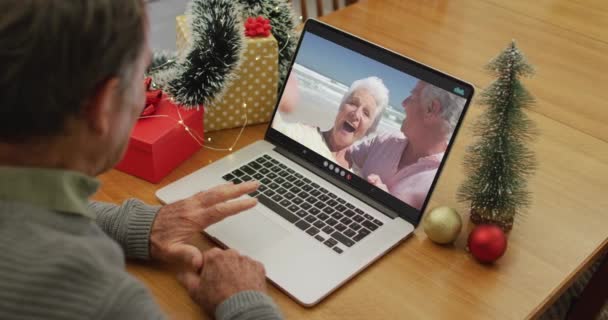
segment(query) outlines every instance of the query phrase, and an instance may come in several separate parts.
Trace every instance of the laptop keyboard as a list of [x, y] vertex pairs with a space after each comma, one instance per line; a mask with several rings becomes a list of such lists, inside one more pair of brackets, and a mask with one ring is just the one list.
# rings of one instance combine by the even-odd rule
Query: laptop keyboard
[[258, 190], [250, 194], [261, 203], [300, 229], [307, 234], [339, 254], [351, 247], [382, 226], [382, 222], [367, 213], [296, 172], [277, 160], [266, 154], [222, 176], [224, 180], [231, 181], [236, 184], [255, 179], [261, 183]]

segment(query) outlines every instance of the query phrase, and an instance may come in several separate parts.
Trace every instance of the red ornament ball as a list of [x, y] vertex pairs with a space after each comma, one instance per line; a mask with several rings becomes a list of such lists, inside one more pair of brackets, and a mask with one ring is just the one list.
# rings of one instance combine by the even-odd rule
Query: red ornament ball
[[479, 261], [483, 263], [491, 263], [497, 260], [505, 253], [507, 246], [507, 239], [502, 229], [495, 225], [478, 225], [473, 229], [468, 238], [468, 247], [473, 256]]

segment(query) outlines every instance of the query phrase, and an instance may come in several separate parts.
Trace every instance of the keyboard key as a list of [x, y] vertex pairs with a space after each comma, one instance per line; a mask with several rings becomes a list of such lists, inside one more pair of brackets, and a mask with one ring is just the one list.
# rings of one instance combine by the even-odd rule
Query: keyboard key
[[321, 193], [326, 194], [329, 192], [328, 190], [322, 187], [319, 187], [318, 189]]
[[339, 254], [343, 253], [343, 250], [337, 246], [334, 246], [332, 249]]
[[264, 192], [264, 193], [266, 196], [270, 198], [271, 197], [275, 195], [276, 193], [273, 191], [269, 189]]
[[272, 199], [272, 200], [278, 203], [282, 200], [283, 200], [283, 197], [277, 194], [276, 194], [270, 198]]
[[292, 212], [295, 212], [299, 210], [299, 207], [296, 205], [292, 204], [292, 205], [288, 207], [288, 210]]
[[351, 238], [357, 234], [354, 230], [350, 229], [348, 229], [344, 231], [344, 234], [349, 237], [351, 237]]
[[331, 226], [333, 226], [337, 224], [339, 222], [333, 218], [331, 218], [327, 220], [326, 223]]
[[374, 220], [374, 217], [368, 214], [363, 214], [364, 217], [368, 220]]
[[302, 178], [302, 179], [306, 184], [310, 184], [312, 181], [307, 178], [303, 177], [305, 178]]
[[346, 225], [348, 225], [352, 223], [352, 220], [346, 217], [345, 217], [339, 221]]
[[267, 177], [272, 180], [276, 179], [277, 177], [277, 175], [275, 173], [271, 172], [268, 174], [267, 173]]
[[262, 167], [259, 163], [255, 162], [251, 162], [247, 165], [249, 165], [249, 167], [254, 168], [252, 169], [258, 170], [262, 168]]
[[277, 177], [274, 181], [278, 184], [283, 184], [285, 181], [286, 180], [280, 177], [278, 179]]
[[346, 203], [345, 206], [350, 209], [355, 209], [355, 206], [350, 203]]
[[314, 206], [320, 209], [324, 208], [326, 205], [322, 202], [318, 201], [320, 202], [315, 203]]
[[318, 197], [319, 200], [324, 202], [329, 200], [329, 197], [326, 195], [323, 194]]
[[320, 195], [322, 193], [318, 190], [313, 190], [309, 192], [311, 193], [310, 194], [316, 197]]
[[280, 186], [278, 190], [275, 191], [279, 194], [283, 195], [288, 192], [287, 191], [287, 190], [283, 189], [285, 188], [280, 188]]
[[279, 176], [284, 178], [289, 176], [290, 174], [285, 170], [283, 170], [277, 173], [278, 175]]
[[373, 221], [376, 225], [380, 226], [384, 225], [383, 224], [380, 220], [376, 219], [373, 220]]
[[286, 199], [283, 199], [280, 203], [280, 205], [284, 207], [287, 207], [292, 203]]
[[266, 154], [262, 156], [264, 159], [269, 160], [274, 160], [268, 155]]
[[267, 178], [262, 178], [264, 179], [260, 180], [260, 183], [265, 185], [269, 185], [272, 181], [271, 180]]
[[227, 181], [230, 181], [234, 179], [236, 177], [232, 174], [231, 173], [224, 175], [222, 178]]
[[366, 219], [362, 218], [364, 217], [360, 215], [357, 215], [352, 218], [352, 219], [357, 222], [360, 223]]
[[318, 199], [317, 199], [313, 197], [309, 197], [306, 199], [306, 203], [307, 202], [311, 204], [316, 204], [314, 203], [318, 202]]
[[302, 204], [305, 201], [298, 197], [294, 197], [296, 198], [292, 199], [292, 202], [298, 205]]
[[239, 177], [245, 174], [244, 172], [238, 169], [237, 169], [233, 171], [232, 170], [232, 174], [237, 177]]
[[255, 174], [256, 172], [255, 170], [248, 166], [242, 166], [240, 169], [244, 172], [251, 175]]
[[257, 173], [253, 175], [253, 178], [259, 181], [260, 180], [264, 178], [264, 174], [263, 176], [261, 173]]
[[343, 231], [346, 230], [347, 227], [346, 226], [342, 224], [337, 224], [339, 225], [335, 226], [335, 229], [339, 231]]
[[283, 169], [287, 169], [287, 166], [284, 164], [280, 163], [279, 166]]
[[241, 177], [241, 180], [245, 181], [249, 181], [253, 179], [253, 178], [248, 175], [245, 175]]
[[293, 175], [297, 177], [299, 179], [303, 179], [304, 177], [300, 174], [296, 172], [294, 172]]
[[268, 161], [262, 164], [265, 168], [269, 169], [267, 168], [271, 168], [275, 165], [270, 161]]
[[271, 189], [275, 190], [279, 189], [279, 185], [273, 182], [271, 183], [267, 186]]
[[316, 221], [312, 224], [316, 227], [321, 229], [322, 228], [325, 226], [325, 223], [321, 221], [318, 220]]
[[302, 230], [305, 230], [310, 227], [310, 224], [302, 220], [298, 221], [295, 225]]
[[316, 227], [312, 227], [308, 229], [307, 228], [306, 233], [307, 233], [312, 236], [317, 235], [315, 234], [319, 233], [319, 229], [315, 228]]
[[326, 226], [321, 230], [325, 233], [329, 235], [333, 233], [334, 231], [334, 229], [330, 226], [328, 225]]
[[268, 188], [264, 185], [259, 185], [258, 189], [256, 189], [260, 192], [263, 192], [267, 190]]
[[298, 195], [300, 198], [305, 199], [309, 197], [310, 196], [307, 192], [303, 191], [298, 194]]
[[327, 214], [331, 214], [336, 211], [332, 208], [328, 206], [324, 208], [323, 211], [324, 212]]
[[306, 219], [303, 219], [310, 223], [314, 223], [316, 220], [314, 216], [310, 215], [304, 218]]
[[301, 189], [295, 186], [289, 190], [291, 191], [291, 192], [295, 194], [297, 194], [301, 192]]
[[260, 170], [259, 169], [259, 173], [266, 175], [267, 174], [271, 171], [267, 170], [269, 169], [263, 168]]
[[292, 188], [294, 186], [289, 182], [285, 182], [281, 185], [286, 189], [288, 189], [288, 190]]
[[330, 192], [327, 194], [331, 199], [334, 199], [338, 197], [334, 194]]
[[302, 218], [306, 216], [307, 214], [308, 213], [303, 210], [300, 210], [296, 212], [296, 216], [297, 215]]
[[317, 189], [321, 187], [317, 184], [313, 182], [310, 183], [310, 184], [313, 188]]
[[295, 215], [277, 204], [271, 200], [271, 199], [264, 195], [260, 194], [257, 198], [259, 202], [270, 209], [284, 218], [291, 223], [292, 223], [296, 222], [299, 218]]
[[308, 210], [312, 207], [312, 205], [306, 202], [305, 202], [300, 205], [303, 209]]
[[335, 246], [338, 242], [334, 239], [332, 238], [330, 238], [324, 242], [325, 245], [331, 248], [331, 247]]
[[289, 192], [288, 192], [282, 196], [286, 197], [285, 198], [290, 200], [294, 198], [295, 196], [295, 195]]
[[319, 213], [321, 214], [317, 215], [317, 218], [320, 219], [324, 221], [328, 219], [329, 217], [329, 216], [323, 213]]
[[256, 162], [261, 164], [262, 163], [266, 162], [266, 159], [262, 157], [260, 157], [255, 160]]
[[347, 208], [343, 205], [341, 204], [337, 206], [335, 206], [335, 209], [340, 212], [344, 212]]
[[231, 181], [235, 184], [239, 184], [243, 182], [243, 181], [237, 178]]
[[350, 247], [355, 244], [355, 242], [339, 232], [334, 232], [331, 236], [338, 241], [348, 247]]
[[363, 215], [364, 213], [364, 211], [362, 209], [358, 208], [357, 208], [353, 210], [355, 210], [355, 212], [356, 212]]
[[322, 236], [318, 235], [317, 236], [316, 234], [315, 239], [321, 242], [323, 242], [325, 240]]
[[321, 211], [319, 209], [315, 208], [311, 208], [309, 211], [309, 213], [313, 214], [314, 215], [318, 215]]
[[313, 187], [309, 185], [304, 185], [303, 187], [302, 185], [302, 190], [307, 191], [305, 192], [309, 192], [314, 189], [313, 188]]
[[350, 228], [356, 231], [362, 228], [361, 225], [357, 224], [359, 223], [353, 222], [350, 226]]
[[296, 172], [290, 168], [287, 168], [286, 171], [290, 174], [292, 174]]
[[338, 212], [334, 212], [332, 215], [332, 217], [338, 220], [342, 219], [343, 217], [343, 215], [342, 214]]
[[365, 227], [373, 231], [374, 231], [379, 227], [370, 221], [366, 220], [361, 223], [364, 227]]
[[255, 191], [251, 193], [248, 194], [252, 197], [257, 197], [255, 196], [259, 195], [259, 191]]
[[345, 200], [341, 198], [337, 198], [336, 200], [341, 204], [345, 204], [347, 202]]
[[366, 229], [361, 229], [358, 234], [354, 237], [353, 236], [353, 240], [357, 242], [361, 240], [371, 233]]
[[346, 215], [348, 217], [353, 217], [355, 214], [355, 212], [351, 210], [347, 210], [343, 212], [345, 216]]

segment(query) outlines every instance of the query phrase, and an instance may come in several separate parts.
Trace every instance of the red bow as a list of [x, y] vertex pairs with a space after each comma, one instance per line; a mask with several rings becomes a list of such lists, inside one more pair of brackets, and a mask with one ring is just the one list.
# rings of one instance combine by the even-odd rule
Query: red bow
[[249, 17], [245, 23], [245, 35], [249, 37], [266, 37], [270, 36], [270, 32], [271, 28], [270, 21], [261, 16], [256, 17], [258, 18]]
[[140, 116], [148, 116], [155, 113], [158, 103], [161, 101], [163, 92], [160, 90], [150, 90], [151, 85], [153, 80], [149, 77], [144, 80], [146, 91], [146, 98], [145, 107], [142, 112]]

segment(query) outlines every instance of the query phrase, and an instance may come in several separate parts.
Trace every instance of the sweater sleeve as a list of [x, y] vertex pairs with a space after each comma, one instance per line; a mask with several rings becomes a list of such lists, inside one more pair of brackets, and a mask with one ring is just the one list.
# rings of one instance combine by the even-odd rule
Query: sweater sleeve
[[269, 296], [257, 291], [243, 291], [232, 296], [223, 302], [216, 308], [215, 317], [218, 320], [281, 320], [283, 317], [278, 308]]
[[151, 228], [156, 214], [160, 208], [159, 206], [149, 206], [136, 199], [129, 199], [121, 205], [99, 202], [90, 202], [89, 207], [96, 215], [96, 221], [102, 230], [121, 245], [127, 257], [141, 259], [149, 259], [149, 241]]

